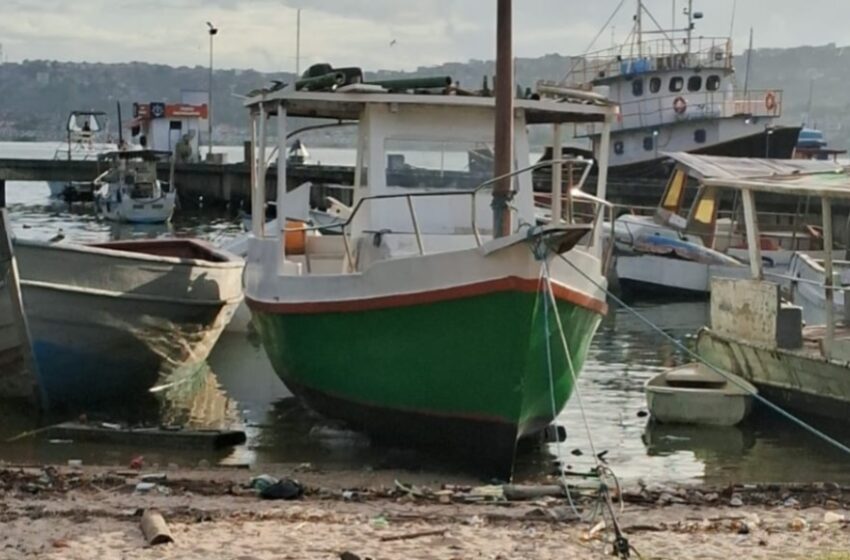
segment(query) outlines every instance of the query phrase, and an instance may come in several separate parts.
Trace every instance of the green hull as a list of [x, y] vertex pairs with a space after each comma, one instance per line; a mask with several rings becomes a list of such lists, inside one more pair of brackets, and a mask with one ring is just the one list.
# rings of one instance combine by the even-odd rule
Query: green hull
[[[250, 301], [256, 326], [276, 372], [287, 386], [320, 412], [360, 425], [374, 436], [413, 443], [436, 444], [455, 455], [470, 455], [492, 467], [493, 474], [510, 474], [516, 440], [541, 430], [553, 420], [542, 294], [519, 291], [505, 291], [437, 302], [359, 311], [311, 313], [276, 312], [271, 305]], [[601, 318], [599, 313], [563, 300], [557, 304], [577, 376], [584, 363], [589, 344]], [[573, 383], [556, 324], [550, 308], [550, 340], [554, 368], [555, 410], [560, 412], [572, 392]]]

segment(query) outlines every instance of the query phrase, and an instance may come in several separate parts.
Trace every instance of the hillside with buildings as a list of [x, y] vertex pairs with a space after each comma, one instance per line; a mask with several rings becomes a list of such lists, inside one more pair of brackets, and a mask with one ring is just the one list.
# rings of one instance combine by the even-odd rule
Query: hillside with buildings
[[[208, 69], [204, 67], [175, 67], [136, 62], [120, 64], [74, 63], [47, 61], [25, 61], [21, 63], [0, 63], [0, 140], [52, 140], [61, 138], [66, 115], [72, 109], [100, 109], [110, 112], [114, 130], [116, 101], [121, 101], [125, 120], [130, 117], [132, 101], [179, 102], [182, 90], [207, 90]], [[848, 145], [845, 129], [850, 125], [850, 97], [843, 86], [850, 77], [850, 48], [832, 45], [783, 49], [760, 49], [753, 51], [749, 85], [753, 89], [784, 89], [783, 123], [801, 123], [805, 117], [810, 85], [815, 86], [811, 121], [825, 131], [828, 140], [835, 145]], [[216, 70], [214, 76], [214, 112], [215, 134], [218, 142], [237, 143], [244, 139], [247, 120], [240, 96], [275, 79], [292, 82], [292, 73], [262, 73], [252, 70]], [[367, 77], [406, 77], [430, 75], [448, 75], [468, 88], [480, 88], [486, 75], [491, 80], [495, 69], [492, 61], [472, 60], [419, 68], [412, 72], [379, 71], [367, 72]], [[517, 60], [517, 82], [524, 87], [532, 87], [538, 79], [561, 80], [574, 60], [554, 53], [538, 58]], [[736, 58], [739, 87], [743, 83], [746, 61], [746, 54]]]

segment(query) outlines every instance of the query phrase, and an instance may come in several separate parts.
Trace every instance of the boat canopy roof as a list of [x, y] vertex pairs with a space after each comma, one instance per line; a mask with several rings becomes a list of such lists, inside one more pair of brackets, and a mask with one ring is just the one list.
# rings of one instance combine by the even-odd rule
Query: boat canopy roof
[[69, 116], [103, 116], [107, 113], [103, 111], [85, 110], [74, 110], [70, 112]]
[[850, 177], [845, 166], [829, 161], [789, 160], [725, 157], [700, 155], [684, 153], [667, 153], [666, 155], [688, 170], [689, 174], [700, 180], [702, 185], [780, 194], [817, 197], [850, 199]]
[[99, 155], [99, 159], [106, 160], [126, 160], [137, 159], [147, 161], [156, 161], [169, 158], [172, 154], [167, 151], [149, 150], [120, 150], [107, 152]]
[[[268, 114], [276, 114], [279, 103], [285, 104], [288, 116], [348, 120], [358, 120], [365, 106], [369, 104], [389, 104], [415, 106], [426, 108], [454, 108], [462, 111], [474, 108], [495, 108], [495, 97], [440, 94], [408, 94], [404, 93], [343, 91], [329, 92], [295, 91], [290, 89], [264, 93], [248, 98], [244, 105], [254, 112], [262, 105]], [[581, 122], [604, 122], [607, 115], [613, 115], [617, 109], [615, 104], [610, 102], [576, 102], [544, 98], [540, 99], [514, 99], [515, 110], [524, 111], [528, 124], [539, 124]]]
[[832, 161], [823, 161], [784, 159], [749, 158], [702, 155], [681, 152], [669, 152], [664, 154], [686, 169], [690, 175], [700, 180], [715, 179], [736, 179], [791, 175], [845, 172], [845, 167]]

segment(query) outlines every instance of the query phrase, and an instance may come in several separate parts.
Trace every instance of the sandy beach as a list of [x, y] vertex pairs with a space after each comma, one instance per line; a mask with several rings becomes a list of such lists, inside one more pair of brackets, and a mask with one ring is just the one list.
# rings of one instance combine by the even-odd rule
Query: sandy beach
[[[311, 467], [282, 466], [270, 474], [296, 477], [305, 487], [305, 497], [291, 501], [261, 500], [249, 484], [253, 471], [193, 470], [168, 469], [149, 490], [139, 491], [138, 482], [149, 472], [90, 467], [4, 467], [0, 472], [0, 555], [1, 559], [36, 558], [67, 559], [340, 559], [407, 559], [610, 558], [612, 533], [600, 523], [604, 517], [578, 521], [564, 498], [546, 497], [522, 501], [504, 500], [460, 479], [441, 484], [430, 475], [400, 471], [320, 473]], [[664, 487], [626, 489], [622, 493], [625, 508], [617, 517], [634, 550], [632, 557], [660, 559], [703, 558], [789, 558], [835, 560], [850, 557], [850, 490], [836, 485], [793, 486], [757, 486], [720, 488]], [[157, 509], [167, 521], [175, 542], [156, 546], [148, 545], [140, 528], [140, 515], [147, 509]], [[591, 496], [576, 497], [585, 514], [592, 509]]]

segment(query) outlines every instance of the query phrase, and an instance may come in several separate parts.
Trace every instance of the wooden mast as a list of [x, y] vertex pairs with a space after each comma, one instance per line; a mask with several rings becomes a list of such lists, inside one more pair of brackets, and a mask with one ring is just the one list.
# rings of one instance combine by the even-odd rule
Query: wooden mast
[[494, 184], [492, 205], [493, 213], [493, 237], [503, 237], [511, 234], [512, 228], [509, 204], [511, 193], [512, 177], [505, 177], [513, 171], [513, 134], [514, 122], [513, 117], [514, 83], [512, 45], [512, 0], [497, 0], [497, 56], [496, 61], [494, 173], [496, 177], [504, 177]]

